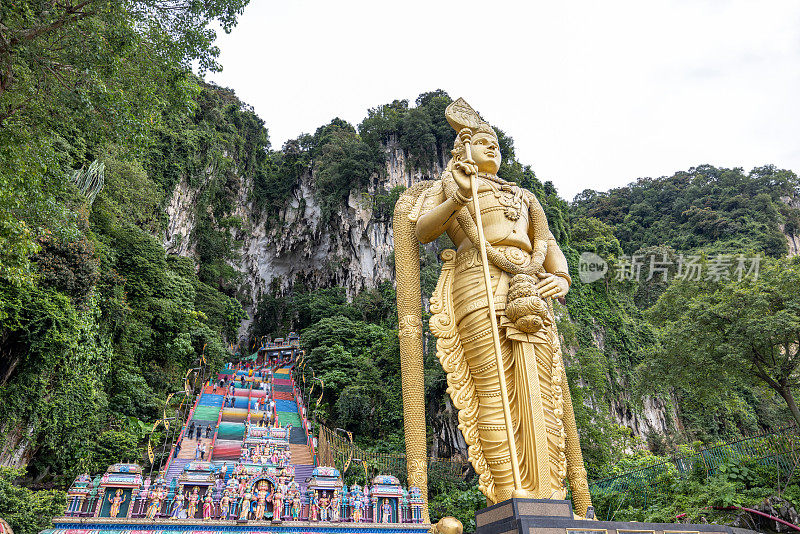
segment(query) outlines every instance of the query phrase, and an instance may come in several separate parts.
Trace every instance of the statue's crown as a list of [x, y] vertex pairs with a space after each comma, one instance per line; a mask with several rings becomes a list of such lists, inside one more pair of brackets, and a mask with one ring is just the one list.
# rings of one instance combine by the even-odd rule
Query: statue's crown
[[498, 136], [489, 123], [483, 120], [477, 112], [462, 98], [459, 98], [447, 106], [445, 112], [445, 116], [447, 121], [456, 132], [460, 132], [464, 128], [469, 128], [474, 133], [488, 133], [496, 137]]

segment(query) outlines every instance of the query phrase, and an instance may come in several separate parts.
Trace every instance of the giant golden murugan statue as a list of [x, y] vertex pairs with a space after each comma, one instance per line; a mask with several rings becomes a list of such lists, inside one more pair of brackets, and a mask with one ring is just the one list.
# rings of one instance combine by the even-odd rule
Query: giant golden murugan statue
[[418, 183], [404, 193], [397, 202], [394, 217], [394, 234], [405, 429], [409, 485], [419, 486], [427, 499], [427, 459], [424, 408], [423, 354], [419, 268], [419, 243], [427, 243], [446, 233], [458, 249], [443, 251], [444, 265], [431, 301], [430, 329], [437, 338], [437, 355], [447, 375], [448, 391], [459, 414], [459, 427], [469, 447], [469, 458], [479, 476], [480, 487], [490, 504], [516, 497], [565, 499], [565, 478], [569, 478], [576, 513], [583, 517], [591, 503], [551, 300], [566, 295], [571, 283], [566, 260], [551, 233], [543, 210], [534, 194], [496, 176], [501, 160], [496, 132], [461, 98], [446, 108], [446, 119], [458, 133], [449, 164], [439, 180]]

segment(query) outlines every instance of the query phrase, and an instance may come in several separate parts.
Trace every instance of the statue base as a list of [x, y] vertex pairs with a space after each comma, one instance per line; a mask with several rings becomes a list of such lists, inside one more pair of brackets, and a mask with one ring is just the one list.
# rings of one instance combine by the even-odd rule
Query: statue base
[[707, 524], [659, 523], [625, 522], [617, 521], [601, 521], [589, 519], [574, 519], [571, 501], [559, 500], [513, 498], [476, 512], [476, 534], [698, 534], [702, 533], [717, 534], [744, 534], [752, 531], [721, 525]]

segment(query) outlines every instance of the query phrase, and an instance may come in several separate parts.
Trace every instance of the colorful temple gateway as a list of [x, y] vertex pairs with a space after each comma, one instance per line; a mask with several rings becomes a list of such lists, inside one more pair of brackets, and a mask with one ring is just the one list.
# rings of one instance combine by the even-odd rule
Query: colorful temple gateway
[[196, 399], [164, 467], [149, 478], [138, 464], [114, 464], [101, 476], [80, 475], [70, 488], [65, 516], [54, 519], [54, 527], [42, 534], [111, 534], [132, 531], [142, 534], [161, 532], [303, 532], [377, 532], [407, 533], [427, 531], [431, 526], [423, 523], [423, 502], [418, 488], [403, 489], [395, 476], [374, 476], [370, 485], [346, 487], [337, 468], [318, 465], [301, 397], [291, 377], [289, 365], [276, 362], [293, 361], [298, 344], [296, 337], [274, 342], [265, 350], [258, 352], [247, 370], [227, 368], [205, 386]]

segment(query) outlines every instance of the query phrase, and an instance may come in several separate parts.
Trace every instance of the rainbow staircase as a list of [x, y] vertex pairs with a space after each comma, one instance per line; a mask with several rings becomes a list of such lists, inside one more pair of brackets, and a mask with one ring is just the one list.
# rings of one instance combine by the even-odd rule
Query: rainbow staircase
[[[224, 481], [227, 482], [242, 454], [247, 419], [252, 423], [269, 416], [266, 410], [256, 410], [255, 400], [266, 395], [259, 385], [267, 373], [253, 372], [251, 377], [243, 371], [224, 370], [217, 378], [215, 385], [206, 386], [200, 394], [180, 434], [181, 449], [170, 456], [164, 472], [167, 487], [174, 488], [178, 478], [195, 458], [198, 444], [205, 444], [207, 451], [205, 460], [210, 460], [215, 469], [220, 470], [225, 466]], [[264, 521], [234, 522], [229, 520], [165, 519], [162, 514], [157, 520], [143, 518], [143, 507], [139, 503], [136, 514], [131, 517], [117, 519], [78, 516], [55, 518], [53, 529], [44, 530], [41, 534], [129, 534], [134, 531], [138, 534], [330, 534], [424, 534], [431, 526], [426, 524], [396, 523], [383, 525], [376, 523], [320, 523], [304, 521], [286, 521], [279, 523]], [[304, 510], [308, 503], [304, 491], [315, 467], [315, 458], [306, 433], [291, 378], [291, 367], [274, 369], [272, 391], [272, 397], [275, 401], [275, 417], [282, 428], [291, 425], [289, 444], [296, 481], [300, 486]], [[224, 407], [224, 397], [231, 392], [218, 387], [220, 377], [234, 380], [233, 402]], [[188, 430], [193, 422], [195, 430], [193, 437], [189, 439]], [[219, 499], [219, 491], [215, 489], [215, 499]]]

